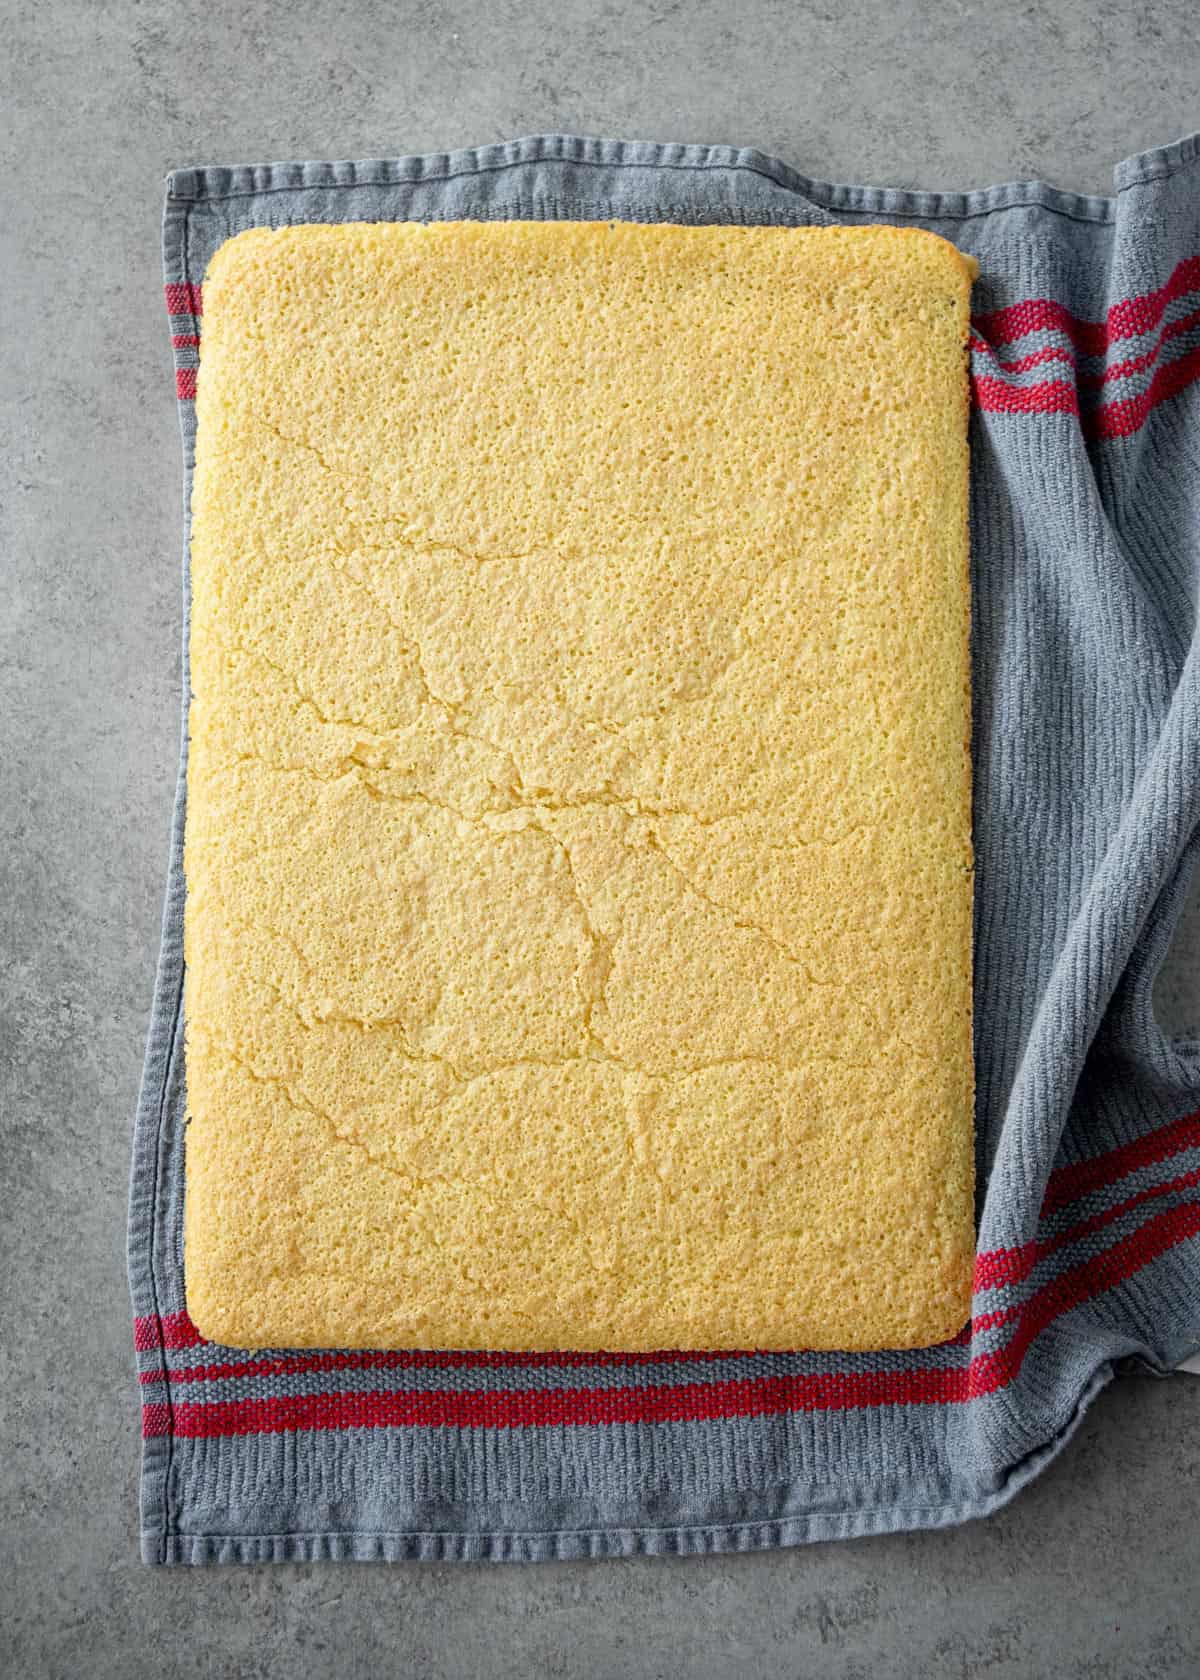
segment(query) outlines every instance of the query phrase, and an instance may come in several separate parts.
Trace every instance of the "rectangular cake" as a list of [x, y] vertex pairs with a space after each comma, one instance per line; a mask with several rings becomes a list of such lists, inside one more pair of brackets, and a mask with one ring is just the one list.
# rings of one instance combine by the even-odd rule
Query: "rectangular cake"
[[909, 1347], [953, 1336], [968, 1315], [973, 1251], [967, 339], [972, 260], [919, 230], [522, 222], [298, 227], [242, 233], [220, 248], [205, 279], [191, 551], [191, 697], [186, 840], [187, 1306], [201, 1334], [223, 1344], [540, 1350]]

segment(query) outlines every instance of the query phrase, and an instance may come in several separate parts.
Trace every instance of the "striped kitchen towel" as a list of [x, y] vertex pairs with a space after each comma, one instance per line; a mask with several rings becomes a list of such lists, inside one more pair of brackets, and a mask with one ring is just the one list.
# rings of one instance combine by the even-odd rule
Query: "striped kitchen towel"
[[147, 1561], [558, 1557], [751, 1548], [959, 1521], [997, 1508], [1058, 1452], [1122, 1357], [1165, 1371], [1200, 1349], [1200, 1045], [1168, 1041], [1154, 1019], [1150, 995], [1200, 842], [1200, 681], [1195, 638], [1200, 556], [1200, 137], [1137, 156], [1117, 168], [1114, 197], [1081, 196], [1026, 182], [967, 193], [918, 193], [817, 183], [754, 150], [546, 136], [467, 151], [387, 161], [183, 169], [168, 179], [164, 270], [189, 487], [205, 266], [222, 241], [251, 226], [367, 220], [530, 217], [795, 224], [890, 222], [930, 227], [979, 259], [973, 338], [972, 498], [979, 1234], [973, 1323], [957, 1340], [928, 1350], [879, 1354], [548, 1354], [233, 1350], [203, 1342], [186, 1316], [182, 1246], [184, 1091], [182, 992], [184, 739], [157, 982], [134, 1144], [129, 1252], [143, 1418], [142, 1547]]

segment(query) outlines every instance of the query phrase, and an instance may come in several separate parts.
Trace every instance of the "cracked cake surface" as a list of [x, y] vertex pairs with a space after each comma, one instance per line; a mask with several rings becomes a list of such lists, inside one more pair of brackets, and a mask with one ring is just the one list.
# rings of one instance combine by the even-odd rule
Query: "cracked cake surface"
[[206, 277], [192, 514], [185, 1014], [188, 1102], [185, 1262], [189, 1313], [205, 1337], [237, 1346], [565, 1349], [875, 1348], [925, 1345], [955, 1334], [969, 1313], [973, 1226], [966, 336], [972, 265], [943, 240], [916, 230], [518, 222], [311, 226], [240, 233], [218, 251]]

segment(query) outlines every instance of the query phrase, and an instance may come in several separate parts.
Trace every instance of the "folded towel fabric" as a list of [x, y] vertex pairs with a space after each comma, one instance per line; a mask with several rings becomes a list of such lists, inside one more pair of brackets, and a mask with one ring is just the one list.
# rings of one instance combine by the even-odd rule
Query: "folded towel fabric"
[[1200, 1346], [1200, 1048], [1167, 1040], [1154, 1021], [1150, 996], [1200, 840], [1200, 677], [1195, 646], [1200, 517], [1200, 139], [1189, 139], [1121, 164], [1112, 199], [1073, 195], [1028, 182], [957, 195], [822, 185], [755, 151], [545, 136], [477, 150], [381, 162], [181, 170], [168, 180], [164, 263], [189, 490], [204, 269], [218, 245], [247, 227], [410, 219], [547, 218], [787, 224], [885, 223], [932, 228], [978, 260], [972, 347], [972, 498], [978, 1238], [972, 1325], [959, 1339], [931, 1349], [886, 1354], [239, 1351], [204, 1342], [186, 1317], [183, 1269], [183, 743], [157, 985], [135, 1133], [128, 1251], [143, 1404], [142, 1549], [147, 1561], [555, 1557], [748, 1548], [965, 1520], [999, 1506], [1060, 1449], [1122, 1356], [1169, 1370]]

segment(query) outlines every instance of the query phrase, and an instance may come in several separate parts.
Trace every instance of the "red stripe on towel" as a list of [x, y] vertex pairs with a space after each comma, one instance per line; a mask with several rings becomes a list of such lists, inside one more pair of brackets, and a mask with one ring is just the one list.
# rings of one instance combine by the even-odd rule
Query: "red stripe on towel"
[[1043, 1214], [1050, 1214], [1098, 1189], [1106, 1187], [1142, 1167], [1156, 1165], [1190, 1149], [1200, 1147], [1200, 1110], [1158, 1128], [1101, 1155], [1058, 1168], [1051, 1174], [1043, 1203]]
[[1078, 399], [1074, 384], [1063, 381], [1049, 381], [1026, 387], [1012, 385], [1003, 379], [988, 375], [973, 375], [971, 381], [972, 393], [975, 405], [981, 411], [1019, 414], [1052, 413], [1078, 414]]
[[[1050, 1239], [978, 1256], [974, 1285], [977, 1291], [1009, 1287], [1024, 1281], [1043, 1259], [1111, 1225], [1135, 1209], [1161, 1197], [1200, 1186], [1200, 1167], [1136, 1193], [1092, 1216], [1077, 1222]], [[972, 1321], [973, 1330], [992, 1328], [1000, 1320], [992, 1313]]]
[[1011, 343], [1040, 330], [1062, 331], [1082, 354], [1103, 355], [1112, 343], [1153, 330], [1158, 325], [1168, 304], [1200, 288], [1200, 255], [1182, 260], [1162, 286], [1148, 293], [1115, 303], [1102, 323], [1076, 317], [1053, 299], [1029, 299], [975, 317], [975, 329], [993, 346]]
[[[1081, 424], [1084, 434], [1091, 438], [1108, 439], [1127, 436], [1138, 430], [1156, 407], [1200, 380], [1200, 348], [1194, 349], [1159, 367], [1146, 390], [1136, 396], [1113, 400], [1081, 414]], [[973, 375], [971, 380], [973, 399], [979, 411], [1019, 414], [1059, 414], [1080, 415], [1076, 386], [1060, 379], [1022, 387], [990, 375]]]
[[[1015, 1378], [1032, 1343], [1054, 1320], [1126, 1279], [1180, 1243], [1200, 1235], [1200, 1202], [1192, 1201], [1156, 1216], [1097, 1256], [1048, 1283], [1014, 1312], [1018, 1327], [1002, 1349], [979, 1355], [961, 1367], [776, 1376], [639, 1388], [469, 1392], [372, 1391], [203, 1403], [176, 1402], [172, 1408], [174, 1433], [191, 1439], [303, 1430], [435, 1426], [504, 1428], [693, 1421], [891, 1405], [960, 1403], [996, 1392]], [[171, 1425], [163, 1403], [145, 1407], [145, 1430], [161, 1434]]]
[[189, 315], [198, 316], [202, 315], [202, 288], [199, 284], [181, 283], [166, 285], [164, 289], [168, 313], [174, 316]]
[[1116, 400], [1101, 407], [1084, 417], [1084, 430], [1091, 436], [1109, 439], [1130, 435], [1141, 427], [1151, 411], [1164, 401], [1180, 393], [1200, 379], [1200, 348], [1196, 348], [1159, 367], [1146, 391], [1130, 398]]

